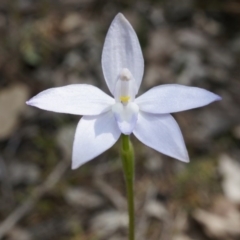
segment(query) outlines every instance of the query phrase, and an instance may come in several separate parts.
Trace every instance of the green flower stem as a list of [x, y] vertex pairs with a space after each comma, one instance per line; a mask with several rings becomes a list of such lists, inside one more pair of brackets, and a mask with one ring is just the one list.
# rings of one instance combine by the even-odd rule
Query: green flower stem
[[128, 204], [129, 224], [129, 240], [133, 240], [135, 239], [135, 235], [134, 228], [135, 230], [134, 223], [135, 222], [134, 215], [134, 153], [132, 144], [128, 135], [123, 135], [122, 133], [121, 138], [121, 155], [123, 168], [125, 180], [126, 182], [127, 192]]

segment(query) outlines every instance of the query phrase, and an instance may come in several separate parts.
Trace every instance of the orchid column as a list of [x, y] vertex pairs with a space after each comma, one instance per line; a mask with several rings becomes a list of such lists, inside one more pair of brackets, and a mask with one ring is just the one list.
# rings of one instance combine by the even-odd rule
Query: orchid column
[[185, 162], [189, 161], [188, 153], [179, 126], [170, 113], [178, 112], [203, 106], [221, 99], [219, 96], [201, 88], [185, 86], [176, 84], [170, 84], [154, 87], [142, 95], [136, 98], [142, 80], [144, 69], [144, 62], [140, 45], [136, 34], [131, 25], [120, 12], [114, 19], [109, 28], [104, 44], [102, 56], [102, 65], [104, 77], [110, 91], [113, 96], [112, 98], [99, 89], [93, 86], [85, 84], [76, 84], [49, 89], [40, 93], [28, 101], [27, 104], [43, 109], [56, 112], [84, 115], [79, 122], [76, 130], [73, 147], [72, 164], [72, 168], [75, 169], [96, 157], [114, 145], [121, 135], [121, 155], [127, 186], [129, 210], [129, 240], [134, 240], [134, 206], [133, 198], [134, 162], [133, 149], [130, 140], [130, 134], [133, 133], [141, 142], [157, 151], [169, 156]]

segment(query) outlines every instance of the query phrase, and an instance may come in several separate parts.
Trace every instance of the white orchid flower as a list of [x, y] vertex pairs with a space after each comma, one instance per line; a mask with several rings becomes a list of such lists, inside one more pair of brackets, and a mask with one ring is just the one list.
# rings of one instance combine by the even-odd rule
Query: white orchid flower
[[136, 98], [142, 80], [144, 69], [144, 62], [141, 48], [136, 33], [130, 24], [120, 12], [114, 19], [108, 31], [103, 48], [102, 59], [102, 66], [104, 77], [110, 91], [114, 97], [109, 96], [96, 87], [84, 84], [74, 84], [63, 87], [51, 88], [40, 93], [28, 101], [27, 104], [38, 108], [55, 112], [83, 115], [77, 126], [73, 147], [72, 168], [75, 169], [96, 157], [114, 145], [119, 138], [121, 134], [128, 135], [132, 133], [144, 144], [164, 154], [188, 163], [189, 158], [179, 126], [170, 113], [178, 112], [203, 106], [221, 99], [218, 95], [197, 87], [191, 87], [175, 84], [170, 84], [154, 87], [142, 95]]

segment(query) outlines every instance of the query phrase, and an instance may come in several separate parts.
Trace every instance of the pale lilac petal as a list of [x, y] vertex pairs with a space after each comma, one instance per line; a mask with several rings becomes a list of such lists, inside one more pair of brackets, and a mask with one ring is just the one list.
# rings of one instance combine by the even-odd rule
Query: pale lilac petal
[[138, 120], [135, 128], [133, 134], [142, 142], [146, 145], [164, 154], [185, 162], [189, 162], [188, 152], [187, 151], [181, 131], [177, 123], [174, 119], [170, 114], [157, 114], [145, 113], [140, 111], [138, 116]]
[[118, 139], [121, 133], [114, 118], [113, 113], [110, 111], [102, 114], [98, 116], [83, 116], [79, 122], [76, 130], [74, 142], [73, 146], [72, 169], [75, 169], [96, 157], [108, 149], [113, 146]]
[[56, 112], [73, 114], [80, 115], [96, 115], [108, 111], [111, 107], [111, 106], [116, 101], [112, 98], [96, 87], [90, 85], [84, 84], [74, 84], [63, 87], [52, 88], [44, 91], [40, 93], [26, 102], [29, 105], [37, 107], [46, 110]]
[[136, 88], [137, 92], [141, 83], [144, 69], [144, 62], [140, 45], [136, 34], [130, 23], [128, 21], [123, 15], [124, 14], [118, 13], [111, 24], [106, 37], [103, 49], [102, 56], [102, 63], [103, 73], [107, 84], [110, 91], [114, 96], [114, 89], [119, 75], [122, 69], [125, 68], [129, 69], [134, 78], [136, 82]]
[[135, 102], [140, 106], [140, 110], [151, 113], [162, 113], [160, 114], [177, 112], [200, 107], [209, 104], [212, 102], [221, 100], [221, 97], [215, 94], [204, 89], [175, 84], [168, 84], [166, 85], [158, 86], [151, 89], [136, 99]]

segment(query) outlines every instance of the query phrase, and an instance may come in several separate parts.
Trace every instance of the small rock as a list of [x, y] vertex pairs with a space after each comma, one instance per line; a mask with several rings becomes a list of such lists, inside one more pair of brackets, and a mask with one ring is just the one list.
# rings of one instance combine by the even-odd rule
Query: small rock
[[104, 200], [99, 196], [98, 195], [86, 190], [78, 188], [69, 188], [65, 193], [65, 198], [66, 200], [69, 204], [77, 207], [81, 207], [89, 209], [94, 209], [100, 207], [104, 204]]
[[183, 232], [187, 231], [187, 230], [189, 227], [188, 215], [187, 214], [185, 211], [180, 211], [177, 215], [174, 220], [174, 229], [178, 232]]
[[239, 229], [240, 223], [240, 215], [236, 208], [236, 210], [234, 214], [230, 214], [226, 216], [222, 216], [212, 213], [208, 212], [204, 210], [198, 209], [193, 214], [193, 218], [197, 221], [204, 226], [206, 234], [210, 237], [224, 240], [226, 239], [230, 239], [230, 237], [239, 237], [240, 235], [240, 227]]
[[32, 240], [33, 238], [30, 233], [27, 230], [17, 227], [13, 228], [9, 233], [8, 235], [7, 233], [8, 240]]
[[212, 208], [212, 212], [220, 216], [235, 216], [236, 214], [239, 215], [240, 213], [239, 213], [237, 205], [228, 199], [224, 196], [221, 195], [214, 198], [214, 204]]
[[240, 164], [231, 158], [227, 155], [221, 155], [219, 161], [219, 170], [221, 174], [222, 174], [224, 179], [223, 180], [222, 185], [224, 193], [228, 199], [235, 203], [240, 204]]
[[0, 139], [5, 139], [11, 135], [15, 130], [17, 126], [19, 118], [19, 116], [24, 110], [27, 107], [25, 103], [27, 100], [29, 96], [29, 92], [28, 88], [24, 85], [20, 84], [16, 85], [14, 85], [4, 89], [0, 91], [0, 113], [1, 111], [0, 120]]
[[168, 219], [168, 212], [166, 208], [165, 208], [163, 204], [162, 204], [158, 201], [154, 200], [150, 200], [147, 204], [145, 208], [146, 214], [147, 212], [148, 216], [156, 218], [160, 220], [166, 220], [167, 217]]
[[193, 239], [186, 235], [182, 234], [178, 234], [174, 236], [173, 236], [172, 240], [193, 240]]
[[123, 212], [113, 211], [109, 211], [101, 213], [93, 218], [91, 222], [91, 228], [94, 233], [96, 233], [98, 237], [102, 239], [103, 238], [107, 237], [113, 234], [117, 231], [121, 229], [126, 229], [128, 225], [128, 217], [127, 213]]

